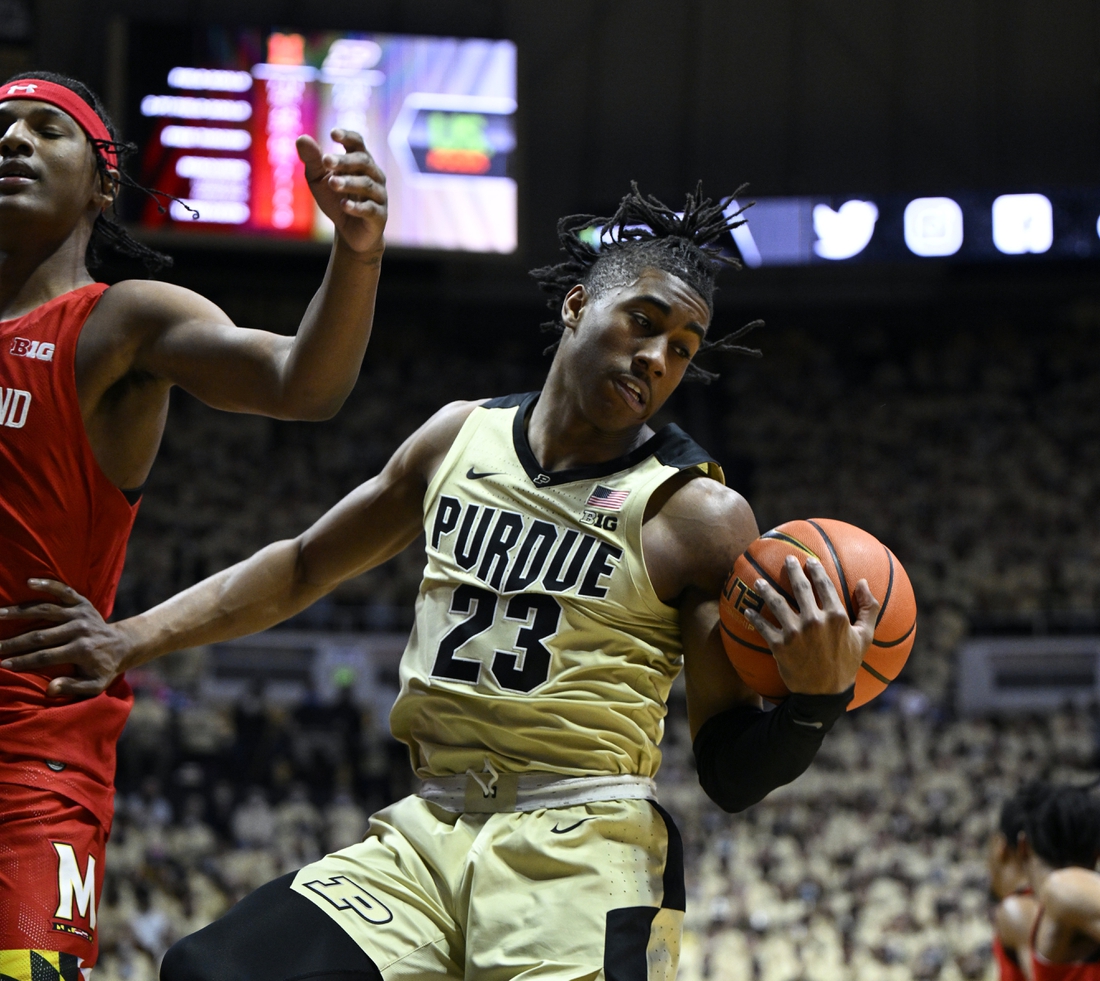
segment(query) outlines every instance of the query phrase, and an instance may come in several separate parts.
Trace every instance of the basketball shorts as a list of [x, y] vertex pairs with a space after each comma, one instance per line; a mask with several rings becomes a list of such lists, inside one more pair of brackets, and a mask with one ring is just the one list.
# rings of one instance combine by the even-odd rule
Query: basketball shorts
[[21, 981], [77, 981], [88, 973], [98, 957], [96, 914], [101, 889], [106, 832], [91, 812], [75, 802], [48, 791], [0, 783], [0, 976]]
[[675, 824], [659, 806], [648, 800], [605, 801], [531, 811], [483, 814], [453, 813], [414, 795], [374, 815], [367, 839], [299, 870], [290, 887], [335, 921], [373, 961], [386, 981], [437, 976], [484, 981], [596, 978], [601, 972], [608, 981], [670, 981], [675, 976], [685, 904], [682, 846]]

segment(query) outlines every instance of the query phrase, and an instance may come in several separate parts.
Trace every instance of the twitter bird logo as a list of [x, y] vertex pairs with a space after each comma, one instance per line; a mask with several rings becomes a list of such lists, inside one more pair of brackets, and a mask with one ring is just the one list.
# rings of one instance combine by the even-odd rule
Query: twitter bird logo
[[816, 254], [824, 259], [833, 260], [848, 259], [860, 253], [871, 240], [878, 215], [878, 209], [872, 202], [856, 200], [846, 201], [836, 212], [826, 204], [816, 204], [813, 209], [813, 222], [817, 240], [813, 246]]

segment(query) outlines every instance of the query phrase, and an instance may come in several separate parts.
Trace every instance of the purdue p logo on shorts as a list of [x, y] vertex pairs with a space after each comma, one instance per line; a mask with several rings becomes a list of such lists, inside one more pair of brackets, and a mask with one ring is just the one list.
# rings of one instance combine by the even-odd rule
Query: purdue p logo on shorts
[[393, 914], [380, 900], [345, 876], [337, 875], [326, 881], [316, 880], [300, 884], [339, 910], [351, 910], [367, 922], [377, 925], [388, 923], [393, 919]]

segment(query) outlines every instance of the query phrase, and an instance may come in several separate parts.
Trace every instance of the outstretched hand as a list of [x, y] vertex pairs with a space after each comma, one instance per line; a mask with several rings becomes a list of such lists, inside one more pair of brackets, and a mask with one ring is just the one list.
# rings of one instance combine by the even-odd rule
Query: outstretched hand
[[32, 579], [27, 581], [32, 590], [49, 594], [57, 602], [33, 602], [0, 609], [0, 620], [26, 620], [49, 621], [53, 626], [39, 628], [0, 642], [0, 667], [15, 671], [39, 671], [61, 665], [71, 664], [76, 668], [72, 675], [53, 678], [48, 685], [46, 695], [79, 699], [92, 697], [104, 691], [121, 672], [126, 649], [122, 632], [115, 625], [106, 623], [91, 603], [71, 588], [54, 580]]
[[791, 692], [807, 694], [831, 694], [843, 692], [854, 683], [860, 666], [872, 642], [880, 604], [862, 578], [851, 593], [857, 618], [852, 622], [831, 580], [818, 559], [812, 557], [806, 560], [805, 571], [793, 555], [785, 560], [796, 609], [782, 595], [762, 578], [753, 585], [779, 623], [777, 627], [760, 613], [750, 609], [744, 615], [764, 639], [774, 655], [781, 678]]
[[298, 154], [304, 165], [306, 178], [319, 207], [334, 223], [338, 236], [356, 253], [380, 253], [383, 247], [383, 235], [387, 217], [388, 201], [385, 176], [367, 149], [361, 135], [352, 131], [335, 129], [331, 133], [332, 139], [345, 147], [345, 154], [322, 154], [321, 147], [313, 138], [306, 135], [298, 136], [296, 143]]

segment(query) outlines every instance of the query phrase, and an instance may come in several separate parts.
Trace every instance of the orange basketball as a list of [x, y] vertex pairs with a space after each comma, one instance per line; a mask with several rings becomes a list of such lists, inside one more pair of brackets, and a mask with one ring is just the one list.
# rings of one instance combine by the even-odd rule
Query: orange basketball
[[871, 534], [851, 524], [829, 519], [809, 519], [787, 522], [757, 538], [737, 560], [720, 599], [721, 634], [726, 652], [744, 682], [769, 701], [782, 701], [789, 693], [766, 642], [742, 614], [745, 608], [761, 610], [772, 623], [776, 620], [752, 586], [759, 578], [768, 581], [797, 611], [785, 565], [786, 556], [794, 554], [802, 565], [809, 556], [817, 557], [833, 582], [854, 623], [856, 612], [851, 594], [860, 579], [866, 579], [872, 592], [882, 605], [872, 643], [857, 677], [854, 698], [848, 707], [849, 711], [875, 698], [900, 673], [914, 644], [916, 624], [916, 603], [910, 580], [897, 558]]

